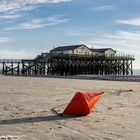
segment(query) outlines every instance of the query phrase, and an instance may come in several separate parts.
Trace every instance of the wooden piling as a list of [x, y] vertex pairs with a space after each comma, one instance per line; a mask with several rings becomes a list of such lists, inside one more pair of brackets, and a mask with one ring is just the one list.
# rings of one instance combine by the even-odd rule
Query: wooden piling
[[13, 74], [22, 75], [70, 75], [86, 74], [99, 75], [133, 75], [133, 65], [134, 57], [128, 57], [124, 56], [124, 57], [115, 56], [109, 57], [86, 56], [70, 55], [62, 55], [58, 54], [60, 55], [50, 55], [49, 58], [45, 59], [41, 59], [21, 60], [0, 60], [0, 62], [2, 65], [2, 74], [8, 74], [15, 75]]

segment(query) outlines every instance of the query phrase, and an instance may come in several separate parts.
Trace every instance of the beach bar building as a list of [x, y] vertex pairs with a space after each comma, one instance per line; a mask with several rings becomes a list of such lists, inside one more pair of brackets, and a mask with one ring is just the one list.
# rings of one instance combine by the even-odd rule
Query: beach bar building
[[75, 55], [93, 55], [97, 56], [110, 55], [115, 55], [116, 53], [116, 51], [111, 48], [97, 49], [92, 49], [87, 47], [86, 45], [82, 44], [83, 45], [79, 45], [65, 46], [57, 47], [51, 50], [50, 53], [56, 54], [60, 54]]
[[83, 45], [79, 45], [65, 46], [57, 47], [51, 50], [50, 53], [55, 54], [60, 54], [75, 55], [92, 55], [92, 50], [90, 49], [86, 46], [82, 44]]
[[133, 67], [132, 63], [134, 59], [134, 56], [130, 55], [121, 55], [117, 54], [117, 51], [111, 48], [103, 48], [99, 49], [93, 48], [92, 49], [83, 44], [79, 45], [63, 46], [61, 46], [51, 49], [49, 54], [47, 54], [43, 53], [37, 58], [41, 60], [46, 59], [46, 60], [49, 59], [48, 74], [53, 75], [71, 75], [84, 74], [103, 75], [132, 75], [133, 73]]

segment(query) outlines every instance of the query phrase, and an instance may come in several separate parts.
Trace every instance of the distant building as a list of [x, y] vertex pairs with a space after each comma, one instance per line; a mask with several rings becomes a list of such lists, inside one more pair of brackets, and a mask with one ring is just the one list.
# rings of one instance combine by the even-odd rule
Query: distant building
[[99, 55], [103, 56], [101, 55], [110, 56], [114, 56], [116, 53], [116, 51], [111, 48], [103, 48], [101, 49], [91, 49], [94, 55], [98, 55], [101, 56]]
[[92, 50], [85, 45], [81, 44], [83, 45], [78, 45], [64, 46], [57, 47], [51, 50], [50, 49], [50, 53], [57, 54], [74, 54], [87, 55], [91, 55], [92, 54]]
[[43, 52], [35, 58], [33, 59], [26, 59], [18, 60], [14, 59], [2, 60], [0, 62], [1, 65], [0, 70], [2, 74], [8, 74], [15, 75], [13, 74], [22, 75], [53, 75], [81, 75], [85, 74], [96, 75], [133, 75], [133, 62], [135, 59], [133, 55], [124, 55], [116, 54], [116, 51], [111, 48], [100, 48], [102, 49], [89, 48], [85, 45], [81, 44], [83, 45], [60, 46], [53, 49], [48, 52]]
[[79, 45], [63, 46], [57, 47], [51, 50], [50, 49], [50, 53], [55, 54], [70, 54], [68, 55], [72, 54], [87, 55], [95, 55], [100, 56], [101, 54], [101, 56], [105, 55], [108, 56], [112, 55], [111, 56], [116, 54], [116, 51], [111, 48], [94, 49], [89, 48], [85, 45], [83, 45], [85, 44]]

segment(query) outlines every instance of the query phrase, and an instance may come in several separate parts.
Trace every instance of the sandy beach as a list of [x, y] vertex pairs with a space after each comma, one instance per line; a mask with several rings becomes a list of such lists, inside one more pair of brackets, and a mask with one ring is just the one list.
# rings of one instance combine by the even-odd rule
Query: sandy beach
[[[140, 83], [138, 82], [105, 81], [99, 80], [90, 80], [72, 79], [50, 78], [28, 77], [0, 76], [0, 140], [10, 137], [21, 140], [88, 140], [140, 140]], [[75, 93], [79, 91], [100, 91], [105, 92], [90, 115], [82, 117], [60, 116], [56, 113], [62, 112]]]

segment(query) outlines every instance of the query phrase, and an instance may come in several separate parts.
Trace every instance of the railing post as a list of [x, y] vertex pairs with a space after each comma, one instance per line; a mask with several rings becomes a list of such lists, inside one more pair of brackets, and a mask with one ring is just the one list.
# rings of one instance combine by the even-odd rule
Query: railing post
[[5, 66], [5, 62], [3, 62], [3, 64], [2, 68], [3, 66], [2, 70], [2, 74], [4, 74], [5, 68], [4, 70]]
[[17, 67], [17, 73], [19, 76], [20, 69], [20, 65], [19, 67], [20, 63], [21, 62], [18, 62]]
[[[11, 72], [13, 76], [14, 71], [13, 66], [13, 62], [11, 62]], [[11, 59], [11, 61], [12, 61], [12, 60]]]

